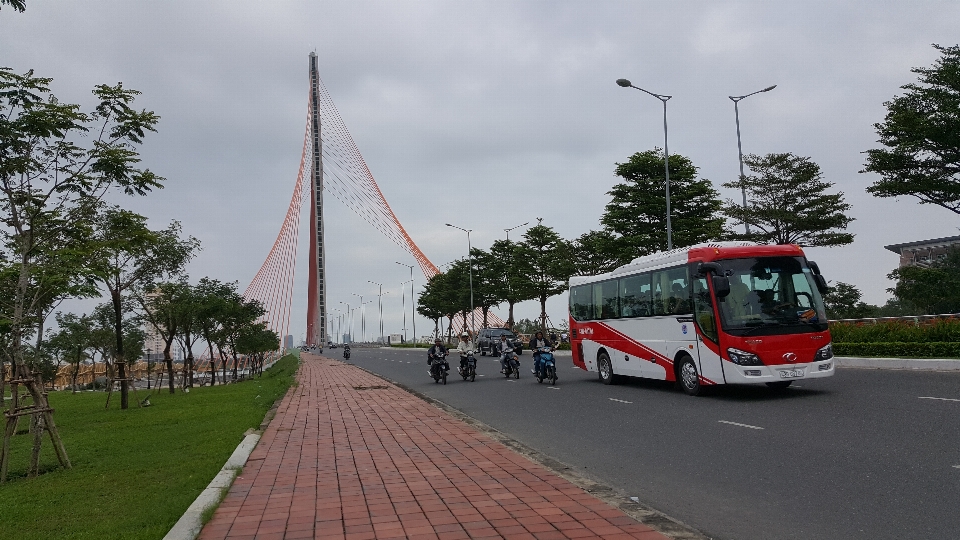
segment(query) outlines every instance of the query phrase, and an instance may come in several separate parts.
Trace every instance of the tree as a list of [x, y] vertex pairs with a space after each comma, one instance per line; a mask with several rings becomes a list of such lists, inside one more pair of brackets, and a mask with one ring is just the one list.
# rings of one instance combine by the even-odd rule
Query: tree
[[498, 283], [499, 297], [508, 304], [508, 318], [505, 325], [512, 329], [515, 323], [514, 314], [514, 305], [522, 301], [534, 298], [535, 291], [533, 291], [531, 282], [527, 281], [521, 269], [521, 264], [524, 256], [523, 247], [518, 243], [507, 240], [496, 240], [491, 247], [492, 262], [492, 273], [499, 279]]
[[215, 339], [220, 341], [224, 348], [228, 347], [232, 354], [234, 362], [233, 367], [233, 380], [237, 380], [238, 360], [237, 340], [262, 316], [267, 312], [265, 308], [259, 300], [247, 300], [241, 297], [232, 299], [226, 306], [221, 318], [221, 328]]
[[960, 313], [960, 249], [950, 249], [944, 259], [933, 262], [929, 267], [915, 266], [905, 266], [891, 272], [887, 277], [896, 281], [896, 285], [888, 290], [901, 302], [914, 307], [922, 314]]
[[630, 261], [624, 259], [625, 254], [616, 236], [610, 230], [601, 230], [599, 231], [588, 231], [572, 242], [572, 256], [574, 267], [574, 275], [595, 275], [608, 272]]
[[143, 284], [133, 291], [133, 295], [143, 311], [144, 319], [154, 328], [164, 344], [164, 361], [167, 369], [169, 394], [175, 393], [173, 362], [171, 351], [172, 345], [179, 331], [180, 313], [189, 294], [189, 285], [184, 277], [179, 282], [153, 283]]
[[63, 314], [57, 313], [55, 317], [59, 330], [50, 337], [50, 347], [58, 351], [66, 361], [72, 365], [71, 379], [73, 392], [76, 393], [78, 389], [77, 380], [80, 366], [89, 356], [87, 352], [91, 345], [91, 336], [93, 323], [92, 318], [86, 315], [78, 316], [71, 313]]
[[266, 323], [262, 322], [248, 325], [242, 329], [236, 340], [236, 352], [246, 355], [254, 360], [253, 370], [261, 376], [263, 364], [265, 354], [279, 349], [280, 345], [280, 336], [275, 332], [266, 328]]
[[[13, 73], [7, 68], [0, 68], [0, 221], [4, 226], [0, 231], [0, 236], [18, 270], [11, 317], [11, 353], [15, 365], [22, 360], [23, 339], [29, 332], [29, 294], [31, 278], [41, 254], [54, 252], [77, 226], [86, 223], [101, 199], [115, 188], [132, 195], [143, 195], [155, 188], [160, 188], [162, 179], [146, 169], [140, 169], [136, 146], [141, 144], [146, 131], [153, 131], [158, 118], [153, 112], [134, 110], [131, 106], [139, 92], [123, 88], [122, 84], [96, 86], [93, 93], [100, 102], [91, 114], [82, 112], [79, 106], [60, 102], [50, 93], [49, 85], [53, 79], [35, 77], [31, 70], [22, 75]], [[88, 144], [82, 147], [70, 139], [89, 135]], [[45, 403], [43, 396], [38, 396], [39, 402]]]
[[834, 185], [823, 180], [820, 167], [809, 158], [786, 153], [773, 153], [765, 156], [747, 155], [743, 161], [754, 173], [740, 180], [723, 184], [727, 188], [746, 188], [749, 204], [746, 208], [731, 200], [726, 201], [722, 212], [736, 223], [748, 223], [752, 233], [729, 232], [729, 238], [763, 243], [794, 244], [805, 246], [838, 246], [851, 243], [854, 235], [842, 231], [855, 219], [844, 214], [852, 208], [844, 200], [843, 193], [830, 194], [826, 193]]
[[502, 277], [499, 273], [497, 262], [493, 254], [474, 247], [471, 252], [473, 263], [473, 284], [475, 305], [481, 308], [483, 316], [481, 328], [486, 328], [488, 324], [488, 316], [490, 308], [500, 303], [503, 299], [502, 289], [504, 285]]
[[829, 288], [823, 298], [828, 317], [832, 319], [853, 319], [877, 316], [880, 309], [876, 306], [870, 305], [862, 301], [862, 294], [855, 286], [842, 282], [837, 282]]
[[204, 276], [198, 283], [194, 290], [199, 305], [196, 316], [196, 321], [199, 327], [200, 333], [208, 346], [210, 358], [211, 387], [216, 383], [216, 360], [217, 356], [214, 351], [215, 337], [222, 329], [221, 319], [228, 313], [228, 306], [231, 301], [240, 302], [242, 298], [237, 290], [237, 282], [225, 283]]
[[125, 364], [126, 356], [123, 346], [124, 294], [140, 285], [176, 277], [181, 274], [186, 263], [192, 259], [199, 247], [199, 241], [191, 236], [184, 239], [180, 237], [181, 229], [180, 224], [174, 220], [165, 230], [154, 231], [147, 228], [147, 217], [113, 206], [98, 214], [95, 219], [94, 241], [96, 248], [91, 271], [92, 279], [107, 291], [113, 306], [113, 321], [116, 343], [114, 363], [117, 367], [117, 376], [121, 381], [121, 409], [128, 408], [128, 385], [126, 381]]
[[416, 311], [425, 317], [434, 322], [435, 326], [434, 333], [434, 337], [439, 336], [439, 321], [445, 314], [441, 292], [443, 286], [444, 274], [439, 273], [428, 279], [417, 301]]
[[24, 12], [26, 8], [26, 0], [0, 0], [0, 10], [3, 4], [7, 4], [11, 6], [15, 10], [20, 12]]
[[934, 44], [935, 48], [942, 54], [933, 67], [912, 69], [918, 76], [918, 82], [904, 85], [905, 94], [884, 103], [887, 113], [883, 122], [875, 124], [880, 144], [887, 148], [866, 150], [867, 160], [862, 173], [874, 172], [882, 178], [867, 188], [867, 192], [879, 197], [897, 197], [905, 195], [915, 197], [923, 204], [933, 204], [960, 214], [960, 46], [944, 47]]
[[[665, 183], [663, 150], [657, 148], [632, 155], [626, 163], [618, 163], [614, 172], [626, 181], [614, 186], [608, 193], [612, 198], [605, 208], [601, 223], [618, 241], [621, 261], [629, 261], [638, 256], [665, 250], [667, 246]], [[718, 193], [708, 180], [697, 178], [698, 168], [686, 157], [674, 153], [669, 159], [672, 238], [674, 247], [682, 247], [720, 238], [724, 221], [718, 213], [721, 207]]]
[[542, 222], [524, 232], [521, 247], [524, 257], [517, 263], [517, 268], [527, 285], [522, 289], [531, 291], [533, 299], [539, 300], [541, 308], [540, 325], [542, 329], [546, 329], [546, 299], [567, 290], [567, 283], [574, 270], [570, 254], [571, 250], [569, 243], [560, 237], [551, 227], [543, 226]]

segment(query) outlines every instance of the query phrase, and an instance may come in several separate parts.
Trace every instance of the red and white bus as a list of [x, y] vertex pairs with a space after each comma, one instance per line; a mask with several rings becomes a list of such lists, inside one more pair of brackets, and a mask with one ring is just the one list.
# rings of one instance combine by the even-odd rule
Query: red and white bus
[[676, 381], [690, 395], [699, 394], [704, 387], [722, 384], [766, 384], [775, 388], [785, 388], [795, 380], [828, 377], [836, 371], [822, 296], [827, 284], [815, 262], [807, 261], [801, 248], [795, 245], [761, 245], [744, 242], [717, 242], [643, 256], [606, 274], [569, 278], [570, 333], [574, 364], [584, 370], [598, 372], [601, 381], [610, 385], [618, 375]]

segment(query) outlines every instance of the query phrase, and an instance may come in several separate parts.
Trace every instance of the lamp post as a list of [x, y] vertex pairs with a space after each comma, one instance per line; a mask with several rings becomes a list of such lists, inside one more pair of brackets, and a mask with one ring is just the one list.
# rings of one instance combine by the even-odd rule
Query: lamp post
[[353, 343], [353, 334], [352, 315], [352, 311], [350, 307], [350, 304], [342, 301], [339, 303], [346, 305], [347, 309], [347, 325], [350, 332], [350, 342]]
[[[744, 179], [745, 179], [743, 163], [743, 159], [739, 118], [738, 105], [739, 101], [745, 98], [756, 94], [773, 90], [778, 85], [773, 85], [764, 89], [740, 96], [727, 96], [735, 103], [735, 110], [738, 150], [741, 188], [742, 190], [743, 206], [744, 210], [748, 207]], [[744, 221], [745, 230], [746, 234], [750, 234], [750, 228], [748, 223]]]
[[363, 301], [363, 295], [355, 293], [351, 293], [355, 296], [358, 296], [360, 299], [360, 305], [358, 306], [361, 310], [361, 342], [365, 342], [365, 309], [363, 309], [364, 302]]
[[384, 293], [382, 291], [383, 284], [369, 280], [367, 282], [378, 285], [379, 289], [378, 296], [379, 320], [379, 332], [380, 334], [379, 339], [383, 340], [384, 334], [383, 318], [382, 301], [382, 297]]
[[667, 102], [673, 96], [657, 94], [633, 85], [626, 79], [619, 79], [615, 82], [620, 86], [626, 88], [634, 88], [650, 95], [662, 101], [663, 105], [664, 142], [664, 150], [665, 182], [666, 212], [667, 244], [667, 250], [672, 249], [672, 231], [671, 220], [670, 197], [670, 185], [668, 159], [669, 159], [668, 143], [667, 114]]
[[411, 311], [412, 329], [413, 339], [415, 343], [417, 340], [415, 326], [415, 303], [414, 296], [413, 273], [413, 265], [409, 265], [399, 262], [395, 263], [399, 265], [408, 267], [410, 270], [411, 296]]
[[407, 326], [405, 310], [405, 295], [404, 291], [406, 283], [411, 283], [411, 290], [413, 286], [412, 283], [413, 279], [402, 282], [401, 283], [402, 312], [403, 316], [403, 339], [405, 343], [407, 340]]
[[474, 297], [472, 281], [472, 248], [470, 238], [471, 230], [466, 229], [447, 223], [447, 226], [458, 229], [467, 233], [468, 245], [468, 258], [469, 270], [470, 296], [471, 318], [471, 330], [475, 333], [475, 328]]
[[525, 223], [521, 224], [514, 227], [504, 229], [506, 233], [506, 239], [509, 243], [509, 233], [510, 231], [520, 227], [525, 226], [529, 224], [529, 221]]

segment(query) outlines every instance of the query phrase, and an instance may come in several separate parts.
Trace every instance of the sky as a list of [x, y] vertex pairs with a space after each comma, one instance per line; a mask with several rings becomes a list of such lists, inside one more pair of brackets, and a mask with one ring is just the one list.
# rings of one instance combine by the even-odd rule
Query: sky
[[[273, 245], [288, 206], [299, 166], [308, 94], [308, 53], [316, 51], [322, 79], [388, 202], [419, 247], [437, 266], [466, 255], [466, 236], [445, 223], [472, 229], [472, 245], [486, 249], [510, 227], [539, 218], [569, 240], [597, 227], [610, 190], [618, 181], [612, 170], [632, 153], [663, 146], [663, 109], [658, 99], [614, 84], [621, 77], [649, 91], [668, 95], [669, 150], [689, 158], [726, 198], [739, 200], [739, 193], [719, 187], [738, 176], [735, 110], [730, 98], [777, 84], [777, 89], [747, 98], [739, 104], [744, 154], [788, 152], [811, 158], [851, 205], [853, 245], [805, 250], [830, 280], [855, 284], [869, 303], [883, 304], [898, 257], [882, 246], [958, 234], [956, 214], [909, 198], [877, 199], [864, 191], [878, 176], [862, 173], [865, 150], [879, 147], [874, 125], [884, 119], [884, 104], [917, 78], [910, 68], [932, 65], [939, 55], [931, 44], [956, 45], [960, 3], [945, 1], [882, 2], [878, 1], [685, 2], [609, 1], [500, 2], [432, 1], [76, 1], [28, 0], [26, 13], [0, 8], [0, 66], [53, 78], [52, 89], [61, 101], [93, 106], [90, 90], [97, 84], [118, 82], [143, 92], [136, 105], [159, 113], [158, 132], [147, 137], [141, 149], [144, 165], [167, 179], [161, 192], [116, 201], [147, 216], [155, 229], [177, 219], [203, 246], [187, 270], [193, 280], [207, 276], [247, 286]], [[400, 283], [408, 279], [413, 258], [332, 197], [325, 200], [329, 309], [377, 298], [374, 282], [384, 283], [383, 316], [386, 333], [402, 332]], [[290, 334], [299, 341], [305, 332], [306, 239], [302, 240]], [[548, 314], [556, 325], [567, 317], [565, 293], [548, 301]], [[376, 302], [365, 307], [368, 338], [380, 323]], [[537, 301], [517, 305], [517, 318], [538, 316]], [[418, 316], [417, 334], [426, 335], [433, 324]], [[77, 303], [63, 309], [86, 310], [86, 304]]]

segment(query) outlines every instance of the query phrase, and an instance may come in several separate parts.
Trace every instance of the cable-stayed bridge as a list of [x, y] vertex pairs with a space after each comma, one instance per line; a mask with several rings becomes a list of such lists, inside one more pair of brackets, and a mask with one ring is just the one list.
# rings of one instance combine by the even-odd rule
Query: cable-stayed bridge
[[[274, 244], [261, 267], [244, 293], [244, 298], [259, 300], [268, 311], [262, 320], [282, 337], [289, 333], [301, 215], [305, 202], [310, 210], [310, 231], [307, 321], [306, 342], [325, 346], [327, 339], [325, 257], [326, 246], [323, 234], [323, 195], [330, 195], [346, 206], [379, 232], [409, 253], [416, 260], [426, 280], [438, 274], [440, 270], [426, 256], [407, 232], [385, 198], [338, 111], [330, 94], [319, 79], [316, 54], [310, 53], [310, 90], [308, 94], [306, 122], [300, 163], [289, 206]], [[487, 317], [492, 324], [503, 324], [492, 312]], [[459, 329], [462, 323], [454, 323]]]

